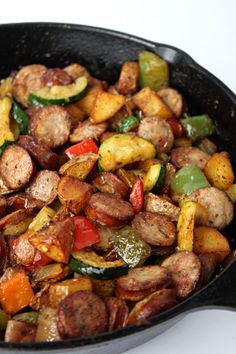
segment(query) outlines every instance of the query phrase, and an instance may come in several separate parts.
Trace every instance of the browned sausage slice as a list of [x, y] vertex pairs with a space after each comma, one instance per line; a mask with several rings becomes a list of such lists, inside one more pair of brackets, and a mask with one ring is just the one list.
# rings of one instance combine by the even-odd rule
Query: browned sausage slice
[[127, 202], [114, 195], [107, 193], [97, 193], [92, 195], [85, 210], [87, 216], [94, 221], [99, 223], [103, 225], [111, 226], [120, 226], [124, 225], [130, 221], [134, 215], [134, 211], [131, 205]]
[[142, 238], [148, 243], [152, 245], [163, 246], [170, 246], [174, 244], [176, 240], [176, 227], [167, 216], [148, 212], [143, 212], [136, 215], [132, 222], [132, 226], [138, 231]]
[[162, 311], [174, 306], [177, 304], [175, 293], [174, 289], [162, 289], [152, 294], [136, 304], [128, 316], [127, 325], [130, 325], [144, 323], [146, 320]]
[[104, 332], [106, 330], [108, 321], [107, 316], [106, 308], [104, 303], [98, 296], [91, 292], [87, 291], [78, 291], [68, 296], [59, 303], [57, 314], [57, 324], [58, 330], [62, 338], [78, 338], [87, 336], [94, 335]]
[[30, 133], [34, 139], [38, 144], [43, 144], [50, 148], [54, 148], [58, 147], [62, 145], [67, 141], [69, 137], [71, 124], [69, 116], [66, 110], [59, 106], [53, 105], [49, 105], [36, 110], [32, 117], [30, 121]]
[[156, 213], [167, 216], [168, 217], [173, 221], [177, 221], [180, 210], [181, 209], [168, 201], [152, 193], [148, 193], [146, 197], [145, 198], [145, 210], [149, 212]]
[[7, 201], [5, 197], [0, 197], [0, 217], [3, 217], [6, 213], [7, 205]]
[[181, 94], [176, 90], [172, 88], [165, 88], [157, 92], [158, 94], [162, 99], [174, 113], [176, 117], [180, 117], [183, 111], [183, 100]]
[[32, 160], [30, 156], [26, 150], [19, 146], [15, 145], [10, 145], [12, 146], [7, 147], [3, 153], [0, 162], [0, 173], [2, 177], [5, 184], [12, 190], [21, 189], [28, 183], [34, 171], [34, 165]]
[[34, 91], [40, 89], [43, 85], [42, 81], [41, 80], [41, 76], [48, 70], [45, 66], [37, 64], [33, 64], [33, 65], [24, 66], [17, 74], [14, 79], [13, 82], [13, 95], [15, 99], [23, 105], [23, 106], [28, 107], [28, 96], [31, 91]]
[[222, 229], [231, 223], [234, 213], [234, 209], [233, 204], [225, 192], [218, 189], [214, 187], [207, 187], [200, 189], [193, 193], [189, 197], [190, 199], [199, 203], [208, 211], [208, 220], [207, 225], [218, 229]]
[[168, 271], [164, 268], [158, 265], [152, 265], [150, 266], [145, 266], [129, 270], [128, 274], [117, 279], [117, 285], [122, 288], [129, 291], [138, 291], [153, 288], [158, 289], [169, 286], [171, 280]]
[[129, 193], [129, 189], [126, 184], [117, 177], [117, 176], [110, 172], [102, 172], [101, 174], [97, 176], [93, 182], [94, 187], [98, 189], [99, 191], [118, 195], [119, 196], [124, 199], [128, 198]]
[[32, 137], [27, 135], [21, 135], [18, 140], [17, 144], [22, 147], [29, 152], [29, 153], [38, 163], [43, 169], [47, 169], [56, 170], [58, 166], [59, 160], [59, 158], [57, 154], [51, 151], [52, 150], [45, 145], [39, 144], [38, 144], [34, 141]]
[[39, 207], [41, 207], [49, 204], [53, 202], [57, 195], [57, 190], [60, 179], [57, 173], [49, 170], [42, 170], [37, 173], [37, 174], [27, 190], [27, 196], [28, 194], [30, 200], [32, 200]]
[[86, 68], [79, 64], [75, 63], [74, 64], [70, 64], [70, 65], [64, 68], [63, 67], [63, 72], [64, 71], [69, 74], [72, 79], [75, 80], [79, 77], [82, 76], [86, 76], [88, 79], [90, 76], [90, 75]]
[[56, 85], [67, 85], [71, 84], [73, 80], [67, 72], [59, 68], [50, 68], [41, 76], [41, 80], [44, 86], [46, 86], [50, 87]]
[[105, 301], [109, 316], [108, 326], [108, 330], [110, 331], [115, 329], [122, 328], [126, 325], [126, 321], [128, 316], [129, 311], [128, 307], [124, 301], [115, 297], [109, 297], [105, 299]]
[[5, 334], [5, 342], [11, 342], [24, 343], [33, 342], [35, 341], [36, 331], [37, 326], [24, 322], [17, 321], [13, 320], [8, 321], [8, 322]]
[[107, 125], [106, 121], [98, 124], [94, 124], [92, 123], [88, 120], [87, 120], [83, 122], [78, 124], [77, 128], [75, 128], [73, 132], [70, 136], [70, 141], [73, 143], [79, 142], [83, 140], [88, 138], [92, 138], [96, 140], [98, 140], [102, 134], [106, 131]]
[[181, 168], [186, 166], [190, 164], [194, 164], [198, 166], [201, 169], [203, 169], [210, 158], [210, 155], [209, 155], [196, 147], [178, 147], [180, 148], [176, 148], [171, 151], [171, 161], [177, 168]]
[[143, 119], [142, 119], [139, 125], [138, 130], [138, 136], [139, 136], [147, 140], [152, 142], [155, 145], [157, 152], [168, 152], [172, 148], [174, 141], [174, 136], [172, 130], [170, 126], [164, 119], [157, 117], [147, 117]]
[[12, 212], [17, 210], [19, 209], [23, 209], [29, 207], [28, 199], [25, 193], [14, 193], [7, 197], [6, 202], [7, 200], [7, 208], [8, 212]]
[[168, 268], [167, 269], [170, 273], [172, 277], [173, 282], [175, 286], [177, 295], [178, 298], [183, 299], [187, 298], [194, 290], [200, 278], [201, 270], [201, 264], [199, 258], [192, 252], [181, 251], [174, 254], [165, 259], [161, 266]]

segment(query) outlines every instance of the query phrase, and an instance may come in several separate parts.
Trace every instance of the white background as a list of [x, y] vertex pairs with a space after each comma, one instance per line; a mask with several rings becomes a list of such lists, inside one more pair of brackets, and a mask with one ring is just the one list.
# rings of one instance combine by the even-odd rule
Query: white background
[[[137, 35], [141, 37], [176, 46], [186, 51], [199, 63], [218, 77], [236, 93], [236, 76], [235, 72], [236, 60], [236, 0], [200, 0], [196, 1], [186, 0], [134, 0], [89, 0], [46, 1], [42, 0], [37, 1], [15, 0], [1, 0], [0, 23], [40, 21], [78, 23], [109, 28]], [[170, 354], [236, 354], [236, 312], [217, 310], [207, 310], [190, 314], [172, 328], [160, 336], [145, 344], [126, 353], [129, 354], [149, 354], [153, 353]]]

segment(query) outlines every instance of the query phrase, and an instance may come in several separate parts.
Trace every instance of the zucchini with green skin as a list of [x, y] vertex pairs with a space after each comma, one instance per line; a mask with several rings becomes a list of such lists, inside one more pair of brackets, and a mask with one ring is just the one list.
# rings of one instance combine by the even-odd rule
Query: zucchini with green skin
[[115, 170], [133, 162], [142, 161], [154, 158], [156, 152], [155, 148], [153, 144], [144, 139], [134, 135], [122, 134], [116, 134], [105, 140], [101, 145], [98, 152], [99, 154], [99, 163], [104, 171], [108, 171]]
[[81, 99], [84, 95], [86, 91], [88, 85], [88, 81], [86, 77], [79, 77], [75, 82], [75, 83], [65, 86], [60, 85], [56, 85], [51, 87], [44, 87], [40, 89], [29, 94], [28, 101], [30, 105], [37, 106], [41, 107], [45, 105], [64, 105], [72, 103]]
[[129, 266], [121, 259], [113, 261], [105, 261], [103, 257], [97, 255], [93, 250], [83, 249], [73, 253], [69, 265], [72, 271], [90, 277], [97, 279], [103, 280], [107, 280], [116, 278], [120, 276], [128, 273]]
[[13, 320], [23, 322], [30, 324], [37, 325], [38, 323], [38, 316], [39, 316], [38, 312], [34, 311], [28, 311], [30, 312], [26, 312], [18, 314], [13, 317]]
[[143, 185], [144, 183], [144, 191], [148, 192], [150, 191], [155, 194], [156, 193], [158, 193], [160, 189], [163, 185], [165, 180], [166, 170], [166, 169], [165, 165], [159, 164], [155, 164], [151, 166], [150, 167], [146, 174], [144, 178]]
[[12, 112], [14, 120], [18, 123], [20, 129], [20, 133], [23, 135], [27, 135], [28, 133], [29, 118], [28, 117], [26, 114], [17, 103], [13, 100], [13, 110]]
[[122, 133], [126, 133], [133, 130], [134, 129], [139, 125], [140, 119], [135, 116], [130, 116], [126, 118], [119, 124], [119, 125], [117, 129], [118, 132]]

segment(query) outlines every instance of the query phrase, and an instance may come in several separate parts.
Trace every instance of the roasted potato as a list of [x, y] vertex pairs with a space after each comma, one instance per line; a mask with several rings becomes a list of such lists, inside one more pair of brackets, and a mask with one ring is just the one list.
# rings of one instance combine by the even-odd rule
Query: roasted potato
[[103, 92], [98, 94], [95, 101], [90, 114], [90, 119], [91, 117], [92, 122], [97, 123], [103, 122], [103, 121], [107, 120], [113, 116], [120, 110], [125, 103], [125, 97], [121, 95], [112, 94], [107, 92]]
[[126, 95], [127, 94], [131, 94], [135, 92], [137, 90], [139, 77], [139, 66], [137, 62], [132, 61], [128, 61], [123, 63], [118, 83], [118, 89], [119, 93]]
[[211, 157], [208, 161], [203, 171], [204, 171], [205, 174], [210, 183], [215, 187], [222, 190], [226, 190], [233, 184], [234, 180], [234, 175], [231, 163], [227, 153], [223, 152], [219, 153], [214, 153]]
[[90, 88], [87, 93], [85, 97], [81, 99], [78, 103], [78, 107], [84, 112], [86, 116], [89, 116], [91, 112], [98, 94], [104, 91], [103, 90], [100, 86], [95, 86], [91, 88]]
[[61, 166], [59, 173], [65, 176], [69, 176], [78, 178], [80, 181], [84, 181], [93, 168], [98, 159], [98, 155], [93, 153], [89, 153], [74, 157], [73, 158]]
[[38, 325], [36, 333], [36, 339], [35, 337], [36, 342], [47, 341], [45, 342], [60, 340], [60, 336], [57, 329], [57, 325], [56, 318], [57, 318], [56, 313], [56, 309], [54, 309], [50, 307], [45, 307], [41, 310], [38, 321]]

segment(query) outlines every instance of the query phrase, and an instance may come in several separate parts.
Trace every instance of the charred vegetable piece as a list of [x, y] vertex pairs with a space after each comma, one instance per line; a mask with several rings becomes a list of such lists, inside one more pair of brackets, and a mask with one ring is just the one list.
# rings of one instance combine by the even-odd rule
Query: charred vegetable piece
[[217, 146], [209, 139], [205, 137], [206, 138], [204, 138], [200, 140], [196, 143], [197, 147], [208, 154], [211, 155], [215, 154], [217, 151]]
[[99, 234], [96, 228], [86, 217], [82, 216], [75, 216], [74, 219], [74, 240], [73, 251], [77, 251], [86, 247], [90, 246], [99, 242], [100, 240]]
[[139, 76], [139, 64], [133, 61], [127, 61], [123, 63], [118, 83], [118, 90], [120, 93], [125, 95], [134, 93], [137, 89]]
[[140, 85], [143, 89], [143, 87], [149, 87], [154, 90], [157, 91], [168, 86], [169, 82], [169, 70], [167, 62], [155, 54], [151, 52], [143, 50], [139, 53], [139, 57], [140, 79]]
[[45, 265], [33, 271], [31, 274], [32, 279], [34, 283], [36, 283], [46, 281], [52, 279], [58, 279], [63, 274], [64, 268], [62, 264], [60, 263], [50, 263], [52, 264]]
[[14, 316], [13, 315], [13, 320], [18, 321], [24, 322], [30, 324], [37, 325], [38, 323], [38, 316], [39, 316], [38, 312], [34, 311], [28, 311], [30, 312], [26, 312], [18, 314]]
[[8, 316], [6, 312], [4, 310], [0, 309], [0, 330], [3, 331], [6, 329], [8, 321], [10, 320], [10, 316]]
[[32, 236], [29, 240], [34, 247], [49, 257], [57, 262], [68, 263], [69, 257], [71, 252], [73, 240], [73, 233], [74, 227], [72, 217], [60, 222], [55, 222], [51, 224], [47, 227], [39, 231]]
[[138, 178], [134, 185], [133, 186], [131, 191], [129, 200], [132, 205], [135, 212], [136, 213], [138, 213], [142, 211], [144, 199], [144, 189], [142, 180], [139, 176]]
[[105, 171], [109, 171], [114, 170], [118, 168], [137, 161], [142, 161], [151, 158], [155, 157], [155, 148], [153, 144], [142, 138], [125, 134], [117, 134], [106, 140], [102, 143], [99, 149], [99, 161], [101, 166]]
[[118, 132], [122, 133], [126, 133], [135, 129], [139, 124], [139, 118], [138, 118], [134, 116], [130, 116], [126, 118], [119, 124], [119, 125], [117, 129]]
[[185, 130], [187, 136], [190, 140], [194, 142], [201, 139], [205, 137], [213, 134], [215, 129], [214, 124], [212, 120], [207, 114], [203, 114], [203, 115], [189, 117], [182, 119], [181, 118], [181, 123]]
[[77, 177], [80, 181], [84, 181], [89, 174], [92, 170], [96, 163], [98, 159], [98, 155], [90, 152], [78, 156], [74, 155], [71, 159], [61, 166], [59, 173], [66, 176]]
[[72, 253], [72, 257], [70, 261], [69, 266], [71, 270], [77, 273], [93, 278], [101, 280], [106, 280], [113, 279], [122, 275], [127, 274], [128, 270], [128, 265], [124, 261], [120, 259], [113, 261], [105, 261], [103, 257], [98, 255], [93, 251], [88, 249], [84, 249], [79, 251]]
[[193, 164], [190, 164], [180, 169], [174, 176], [171, 181], [171, 189], [175, 192], [181, 194], [189, 195], [199, 189], [209, 186], [209, 183], [200, 168]]
[[23, 135], [28, 133], [28, 131], [29, 119], [27, 115], [21, 108], [16, 101], [13, 101], [13, 112], [12, 112], [14, 120], [17, 122], [20, 128], [20, 133], [23, 134]]
[[42, 208], [33, 220], [29, 226], [29, 229], [33, 231], [38, 231], [48, 224], [51, 221], [55, 214], [55, 211], [49, 207], [46, 206]]
[[151, 166], [150, 167], [145, 176], [144, 179], [143, 184], [144, 182], [144, 190], [147, 192], [151, 191], [152, 193], [157, 194], [160, 190], [164, 183], [165, 179], [166, 172], [166, 168], [165, 165], [161, 164], [155, 164]]
[[0, 285], [0, 302], [5, 312], [11, 315], [14, 314], [23, 308], [29, 305], [30, 302], [33, 297], [33, 292], [28, 278], [23, 271], [12, 270], [11, 274], [5, 279], [1, 280]]
[[233, 203], [236, 203], [236, 184], [234, 184], [230, 186], [226, 191], [227, 194]]
[[76, 82], [66, 86], [61, 85], [57, 85], [50, 87], [44, 87], [29, 94], [28, 101], [30, 105], [36, 106], [40, 107], [40, 106], [56, 104], [54, 105], [63, 105], [77, 101], [84, 96], [88, 85], [88, 81], [86, 77], [80, 77], [75, 81]]
[[151, 250], [147, 243], [143, 241], [137, 231], [133, 229], [129, 225], [115, 232], [111, 237], [110, 240], [113, 245], [115, 250], [124, 261], [132, 267], [141, 266], [150, 255], [151, 254]]
[[88, 138], [77, 144], [73, 145], [69, 148], [65, 150], [65, 152], [70, 159], [74, 156], [82, 155], [88, 153], [92, 153], [97, 154], [98, 152], [98, 148], [93, 139], [89, 138]]

